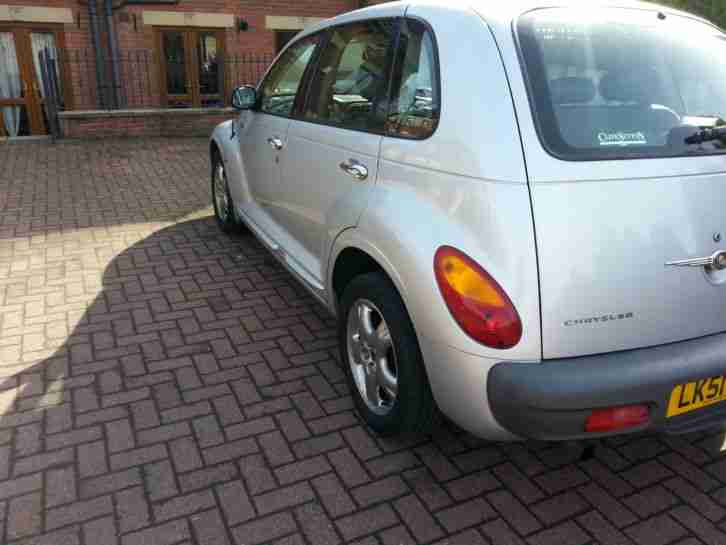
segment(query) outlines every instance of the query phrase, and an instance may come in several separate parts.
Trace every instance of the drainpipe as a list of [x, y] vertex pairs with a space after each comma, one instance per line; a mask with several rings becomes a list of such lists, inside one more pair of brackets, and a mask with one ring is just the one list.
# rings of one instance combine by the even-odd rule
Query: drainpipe
[[118, 44], [113, 17], [113, 0], [104, 0], [108, 46], [110, 57], [111, 75], [113, 90], [111, 95], [112, 99], [112, 108], [117, 109], [122, 108], [122, 103], [120, 91], [121, 82], [119, 65]]
[[106, 96], [106, 82], [104, 74], [104, 65], [103, 54], [101, 44], [101, 40], [96, 0], [88, 0], [87, 4], [92, 44], [95, 54], [95, 67], [98, 93], [97, 96], [98, 106], [103, 110], [108, 103]]

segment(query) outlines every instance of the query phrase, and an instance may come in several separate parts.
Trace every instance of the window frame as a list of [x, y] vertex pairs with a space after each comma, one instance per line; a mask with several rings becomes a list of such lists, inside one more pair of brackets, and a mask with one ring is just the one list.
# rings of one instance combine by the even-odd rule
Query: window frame
[[[215, 95], [202, 95], [199, 79], [199, 73], [200, 61], [197, 49], [199, 34], [213, 34], [217, 40], [219, 51], [221, 55], [221, 60], [220, 64], [222, 71], [220, 95], [220, 101], [224, 107], [229, 105], [228, 75], [226, 68], [226, 36], [223, 29], [215, 28], [198, 28], [171, 26], [155, 26], [155, 52], [158, 60], [159, 94], [160, 103], [162, 107], [169, 108], [170, 97], [189, 97], [189, 106], [178, 109], [204, 109], [211, 108], [215, 106], [202, 106], [202, 98]], [[185, 95], [168, 94], [168, 70], [164, 46], [164, 35], [166, 31], [182, 33], [185, 50], [184, 55], [185, 61], [184, 63], [188, 87]]]
[[433, 83], [436, 87], [436, 95], [439, 99], [438, 110], [438, 115], [431, 131], [427, 136], [419, 137], [393, 133], [384, 129], [384, 136], [398, 139], [416, 141], [424, 141], [434, 136], [440, 124], [443, 108], [443, 102], [438, 41], [432, 25], [426, 20], [420, 17], [407, 15], [399, 18], [401, 21], [398, 27], [398, 32], [396, 38], [396, 48], [394, 54], [394, 60], [389, 81], [388, 100], [388, 109], [386, 119], [390, 116], [392, 107], [392, 102], [394, 91], [393, 86], [393, 82], [396, 76], [396, 70], [402, 69], [396, 61], [398, 56], [400, 45], [400, 37], [403, 30], [403, 26], [407, 20], [414, 21], [423, 25], [431, 37], [431, 41], [433, 49], [433, 60], [432, 73]]
[[393, 63], [401, 29], [402, 16], [381, 16], [342, 22], [324, 28], [325, 35], [324, 40], [319, 44], [317, 53], [314, 59], [315, 64], [314, 70], [306, 75], [307, 79], [305, 93], [305, 98], [301, 103], [299, 108], [295, 113], [294, 119], [308, 123], [367, 134], [386, 136], [385, 124], [380, 131], [368, 130], [348, 127], [337, 124], [304, 118], [304, 112], [308, 105], [313, 81], [318, 72], [320, 57], [330, 41], [332, 33], [339, 28], [376, 21], [392, 21], [394, 25], [394, 34], [386, 54], [386, 65], [384, 70], [386, 78], [385, 90], [377, 100], [390, 100]]
[[[252, 110], [257, 113], [285, 119], [295, 119], [300, 108], [300, 104], [301, 96], [307, 95], [307, 83], [310, 78], [310, 72], [313, 66], [317, 67], [317, 60], [320, 53], [322, 44], [327, 43], [327, 39], [326, 35], [327, 29], [323, 29], [316, 32], [298, 37], [289, 42], [280, 52], [268, 68], [265, 74], [256, 87], [257, 95], [257, 102]], [[289, 115], [276, 114], [262, 110], [262, 89], [270, 77], [273, 69], [282, 58], [288, 50], [294, 47], [303, 41], [317, 37], [318, 40], [309, 62], [304, 71], [293, 102], [293, 106]]]

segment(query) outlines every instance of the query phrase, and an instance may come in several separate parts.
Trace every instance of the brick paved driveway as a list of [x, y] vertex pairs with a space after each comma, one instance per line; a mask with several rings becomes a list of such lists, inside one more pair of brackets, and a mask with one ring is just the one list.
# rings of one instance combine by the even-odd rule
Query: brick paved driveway
[[726, 459], [721, 456], [722, 432], [679, 437], [643, 436], [608, 441], [588, 449], [540, 443], [492, 445], [447, 426], [431, 437], [380, 440], [358, 423], [338, 364], [333, 322], [253, 239], [223, 237], [210, 217], [205, 140], [131, 140], [112, 142], [0, 145], [0, 543], [63, 545], [281, 544], [294, 545], [447, 543], [461, 545], [526, 544], [726, 544]]

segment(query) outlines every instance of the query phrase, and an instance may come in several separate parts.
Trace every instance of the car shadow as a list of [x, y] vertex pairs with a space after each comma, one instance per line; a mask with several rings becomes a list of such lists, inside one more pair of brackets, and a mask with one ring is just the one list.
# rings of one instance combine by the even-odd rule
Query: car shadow
[[[42, 312], [21, 316], [17, 335], [2, 339], [3, 348], [19, 346], [18, 359], [0, 364], [0, 445], [13, 445], [12, 463], [0, 464], [0, 481], [51, 462], [29, 461], [37, 453], [66, 450], [80, 442], [100, 437], [101, 432], [81, 438], [82, 430], [97, 429], [106, 422], [129, 419], [134, 437], [125, 439], [127, 448], [139, 448], [143, 443], [141, 432], [169, 423], [172, 412], [193, 411], [212, 403], [223, 428], [228, 424], [265, 419], [285, 434], [287, 449], [303, 457], [308, 447], [299, 446], [315, 436], [338, 437], [335, 448], [349, 447], [363, 460], [390, 453], [410, 451], [380, 471], [399, 471], [423, 463], [425, 467], [410, 474], [411, 484], [421, 493], [438, 494], [442, 486], [456, 496], [448, 481], [460, 475], [492, 469], [497, 479], [536, 479], [551, 469], [568, 467], [575, 484], [612, 478], [616, 474], [655, 461], [675, 475], [682, 466], [696, 471], [719, 460], [724, 443], [723, 432], [707, 432], [678, 437], [649, 434], [618, 437], [591, 443], [494, 443], [479, 439], [446, 422], [428, 436], [378, 437], [366, 429], [355, 413], [338, 355], [334, 318], [304, 290], [251, 235], [229, 236], [222, 233], [211, 216], [207, 215], [162, 228], [123, 248], [105, 263], [99, 284], [93, 284], [94, 272], [74, 267], [77, 255], [62, 262], [66, 272], [36, 289], [56, 291], [58, 281], [74, 288], [80, 281], [86, 291], [74, 298], [75, 303], [93, 294], [77, 320], [58, 336], [47, 329], [69, 305], [59, 300], [59, 310], [48, 304]], [[58, 341], [50, 353], [36, 360], [23, 358], [44, 350], [48, 339]], [[461, 492], [462, 498], [483, 493], [488, 485], [482, 480], [480, 489]], [[112, 448], [114, 429], [106, 427], [106, 443]], [[198, 446], [207, 445], [197, 429]]]

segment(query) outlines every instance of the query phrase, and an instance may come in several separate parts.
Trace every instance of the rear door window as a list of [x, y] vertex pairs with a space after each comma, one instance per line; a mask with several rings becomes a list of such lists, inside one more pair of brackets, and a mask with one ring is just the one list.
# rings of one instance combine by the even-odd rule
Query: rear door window
[[386, 133], [391, 136], [415, 139], [427, 138], [433, 133], [438, 123], [440, 107], [440, 93], [436, 46], [433, 33], [421, 20], [405, 19], [402, 25], [392, 78], [392, 94], [386, 126]]
[[319, 58], [317, 70], [313, 76], [303, 117], [307, 121], [327, 124], [349, 129], [378, 133], [382, 133], [385, 116], [385, 97], [387, 92], [396, 24], [395, 19], [377, 19], [331, 28], [329, 38]]
[[551, 8], [535, 10], [521, 17], [517, 27], [524, 69], [539, 135], [546, 149], [559, 158], [575, 160], [662, 157], [722, 153], [726, 150], [726, 137], [691, 138], [702, 131], [726, 124], [726, 37], [714, 27], [690, 18], [648, 10], [610, 8], [581, 10]]

